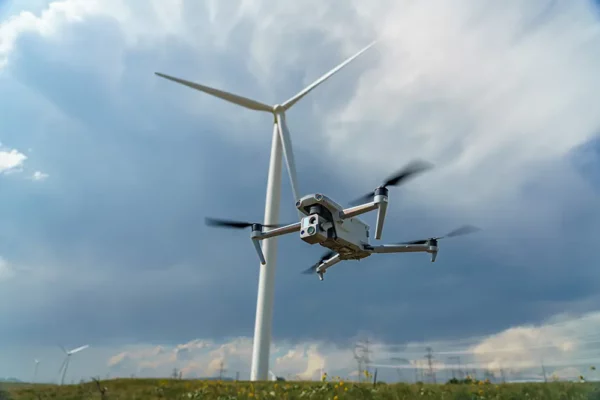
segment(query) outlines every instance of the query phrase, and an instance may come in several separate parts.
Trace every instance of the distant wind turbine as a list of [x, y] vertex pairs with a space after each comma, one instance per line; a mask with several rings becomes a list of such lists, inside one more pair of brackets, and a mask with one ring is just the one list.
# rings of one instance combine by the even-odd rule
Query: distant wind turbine
[[34, 370], [33, 381], [31, 382], [35, 383], [36, 381], [37, 374], [38, 370], [38, 366], [40, 362], [40, 361], [36, 359], [34, 360], [35, 364]]
[[59, 375], [62, 371], [61, 381], [60, 384], [63, 385], [66, 374], [68, 367], [71, 355], [72, 355], [81, 351], [89, 347], [89, 345], [86, 345], [79, 347], [69, 351], [67, 351], [64, 347], [60, 346], [63, 351], [66, 355], [65, 359], [62, 364], [60, 369], [59, 370]]
[[280, 377], [279, 377], [274, 373], [270, 370], [268, 370], [268, 375], [269, 373], [270, 380], [275, 381], [281, 380], [280, 379]]

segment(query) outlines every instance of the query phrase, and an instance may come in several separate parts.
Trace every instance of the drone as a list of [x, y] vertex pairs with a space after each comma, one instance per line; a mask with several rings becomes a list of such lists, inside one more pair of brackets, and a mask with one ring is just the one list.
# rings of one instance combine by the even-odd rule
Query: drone
[[325, 272], [334, 265], [345, 260], [360, 260], [373, 254], [422, 252], [431, 254], [431, 262], [435, 262], [438, 251], [438, 240], [471, 233], [480, 229], [470, 225], [464, 225], [443, 236], [393, 244], [371, 245], [370, 240], [370, 226], [356, 217], [377, 210], [377, 215], [374, 239], [381, 240], [388, 204], [388, 186], [398, 186], [414, 176], [431, 168], [431, 164], [420, 161], [413, 161], [387, 179], [373, 191], [351, 202], [352, 207], [344, 208], [329, 197], [319, 193], [307, 195], [298, 200], [295, 205], [302, 215], [300, 222], [288, 224], [266, 224], [210, 218], [206, 218], [206, 224], [210, 226], [240, 229], [251, 228], [250, 236], [261, 264], [267, 264], [260, 244], [261, 240], [298, 232], [303, 241], [312, 245], [318, 244], [328, 249], [318, 262], [302, 273], [309, 274], [317, 274], [320, 280], [323, 281]]

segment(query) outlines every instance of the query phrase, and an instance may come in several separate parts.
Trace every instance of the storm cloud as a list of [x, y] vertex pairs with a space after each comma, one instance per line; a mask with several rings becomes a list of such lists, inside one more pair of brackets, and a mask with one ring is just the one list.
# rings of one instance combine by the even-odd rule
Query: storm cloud
[[[434, 264], [425, 255], [382, 255], [334, 266], [323, 282], [299, 274], [319, 257], [320, 251], [291, 236], [280, 239], [273, 337], [292, 346], [311, 342], [348, 343], [360, 332], [369, 331], [382, 342], [444, 339], [495, 333], [514, 325], [539, 322], [561, 311], [594, 312], [599, 273], [592, 263], [600, 225], [598, 181], [600, 116], [595, 109], [600, 91], [600, 27], [596, 6], [590, 1], [481, 2], [465, 0], [449, 5], [438, 1], [326, 4], [316, 1], [284, 5], [263, 1], [175, 2], [64, 0], [3, 9], [0, 27], [0, 142], [0, 169], [17, 168], [2, 176], [0, 263], [0, 341], [6, 346], [93, 344], [112, 348], [126, 344], [175, 346], [195, 340], [252, 337], [259, 265], [247, 233], [205, 228], [204, 216], [259, 220], [263, 217], [272, 117], [242, 109], [154, 76], [155, 70], [228, 90], [268, 103], [280, 103], [375, 38], [380, 43], [296, 105], [288, 115], [302, 193], [323, 192], [343, 203], [376, 186], [385, 177], [415, 157], [431, 161], [437, 168], [391, 192], [384, 241], [400, 241], [440, 235], [466, 222], [484, 228], [478, 235], [444, 241]], [[290, 185], [284, 172], [281, 221], [295, 219]]]

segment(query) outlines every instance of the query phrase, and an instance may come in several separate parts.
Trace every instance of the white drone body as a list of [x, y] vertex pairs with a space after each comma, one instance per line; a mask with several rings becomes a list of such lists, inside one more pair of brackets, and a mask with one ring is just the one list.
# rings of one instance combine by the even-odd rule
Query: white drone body
[[426, 252], [431, 254], [431, 261], [434, 262], [438, 251], [436, 238], [426, 240], [424, 244], [394, 244], [374, 245], [370, 244], [370, 226], [357, 217], [362, 214], [377, 210], [377, 220], [375, 230], [375, 240], [381, 239], [388, 203], [388, 188], [380, 187], [374, 191], [373, 201], [346, 209], [328, 197], [321, 194], [313, 194], [305, 196], [296, 202], [296, 207], [304, 216], [300, 222], [269, 230], [265, 230], [261, 224], [253, 224], [251, 236], [261, 263], [266, 264], [260, 244], [260, 240], [295, 232], [299, 232], [301, 239], [310, 244], [319, 244], [334, 253], [315, 268], [320, 280], [323, 280], [323, 275], [327, 269], [343, 260], [359, 260], [367, 257], [374, 253], [393, 253]]
[[300, 221], [289, 225], [267, 225], [256, 223], [236, 221], [207, 219], [210, 225], [241, 229], [251, 227], [251, 238], [261, 263], [265, 266], [266, 262], [261, 245], [261, 240], [297, 232], [303, 241], [312, 245], [318, 244], [330, 250], [315, 265], [304, 272], [317, 273], [321, 281], [327, 269], [344, 260], [358, 260], [368, 257], [374, 253], [405, 253], [422, 252], [431, 254], [431, 261], [435, 262], [438, 251], [438, 240], [447, 237], [463, 235], [480, 229], [467, 224], [443, 236], [401, 243], [374, 245], [370, 242], [370, 226], [357, 217], [363, 214], [377, 210], [377, 216], [374, 236], [375, 240], [381, 240], [388, 204], [388, 186], [396, 186], [405, 181], [411, 176], [430, 168], [429, 164], [421, 162], [412, 162], [394, 175], [390, 177], [373, 191], [361, 197], [355, 206], [344, 208], [330, 198], [320, 193], [305, 196], [296, 201], [295, 205], [299, 213]]

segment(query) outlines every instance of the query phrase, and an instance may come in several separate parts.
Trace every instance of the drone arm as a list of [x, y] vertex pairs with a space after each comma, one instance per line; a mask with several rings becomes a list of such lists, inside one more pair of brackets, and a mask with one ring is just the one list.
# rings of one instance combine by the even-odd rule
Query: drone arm
[[406, 245], [384, 244], [385, 245], [370, 246], [366, 248], [373, 253], [379, 253], [383, 254], [388, 253], [396, 253], [419, 252], [429, 252], [429, 246], [425, 245], [417, 244]]
[[270, 230], [266, 232], [262, 232], [260, 225], [254, 225], [251, 235], [251, 238], [261, 264], [266, 266], [266, 260], [263, 253], [261, 248], [260, 241], [265, 239], [274, 237], [279, 236], [290, 233], [300, 230], [301, 223], [299, 222]]
[[299, 231], [301, 226], [300, 222], [299, 222], [285, 226], [277, 228], [261, 233], [258, 238], [260, 240], [283, 235]]
[[345, 219], [354, 217], [378, 209], [375, 233], [375, 239], [377, 240], [381, 239], [382, 232], [386, 214], [388, 203], [388, 189], [384, 187], [379, 187], [374, 192], [374, 201], [340, 211], [340, 218]]
[[379, 207], [378, 203], [374, 202], [369, 202], [371, 203], [366, 203], [361, 205], [345, 209], [340, 212], [339, 217], [342, 219], [346, 219], [354, 217], [375, 210]]
[[431, 254], [431, 261], [434, 262], [438, 251], [438, 247], [427, 244], [384, 244], [386, 245], [369, 246], [364, 249], [373, 253], [383, 254], [392, 253], [403, 253], [422, 252], [426, 252]]

